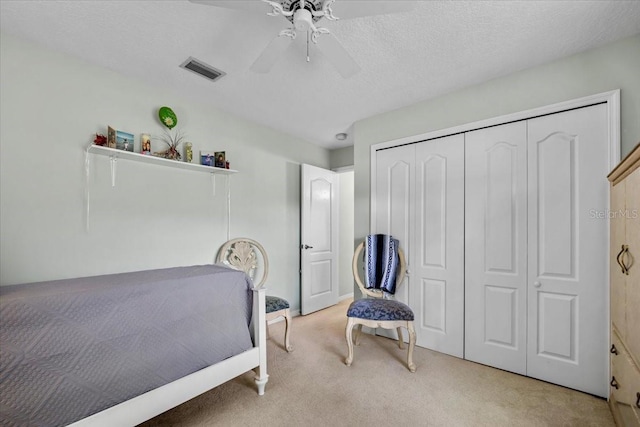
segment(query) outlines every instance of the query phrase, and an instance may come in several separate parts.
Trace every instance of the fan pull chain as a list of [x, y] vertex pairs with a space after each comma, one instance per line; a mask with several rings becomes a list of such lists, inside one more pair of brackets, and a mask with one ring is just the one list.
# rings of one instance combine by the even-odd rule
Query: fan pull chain
[[308, 30], [307, 33], [307, 41], [306, 45], [307, 55], [307, 62], [310, 62], [309, 49], [310, 32]]

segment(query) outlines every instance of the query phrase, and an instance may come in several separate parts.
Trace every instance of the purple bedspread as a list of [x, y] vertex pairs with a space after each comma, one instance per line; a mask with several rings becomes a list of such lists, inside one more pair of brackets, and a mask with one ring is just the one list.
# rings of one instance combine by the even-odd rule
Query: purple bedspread
[[245, 273], [214, 265], [183, 267], [0, 287], [0, 426], [55, 426], [66, 425], [240, 353], [253, 347], [249, 329], [252, 304], [251, 283]]

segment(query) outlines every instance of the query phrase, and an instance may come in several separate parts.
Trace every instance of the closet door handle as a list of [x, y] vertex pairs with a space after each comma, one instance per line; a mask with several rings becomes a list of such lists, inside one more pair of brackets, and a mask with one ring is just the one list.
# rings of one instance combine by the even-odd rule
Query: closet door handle
[[624, 274], [626, 274], [626, 268], [621, 259], [622, 256], [625, 251], [626, 245], [622, 245], [622, 248], [618, 254], [617, 253], [616, 259], [619, 266], [621, 267], [623, 275]]
[[610, 384], [610, 385], [616, 389], [619, 389], [619, 385], [616, 379], [615, 380], [615, 376], [612, 376], [612, 378]]
[[613, 355], [618, 355], [618, 352], [614, 344], [612, 344], [610, 351], [610, 353], [615, 354]]

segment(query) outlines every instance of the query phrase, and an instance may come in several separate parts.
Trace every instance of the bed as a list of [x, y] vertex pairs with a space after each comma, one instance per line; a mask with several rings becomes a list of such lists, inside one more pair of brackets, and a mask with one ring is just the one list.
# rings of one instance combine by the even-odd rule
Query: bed
[[0, 426], [134, 426], [250, 370], [254, 371], [259, 396], [263, 394], [268, 377], [266, 370], [265, 290], [253, 290], [250, 279], [242, 272], [218, 265], [206, 265], [145, 271], [0, 287]]

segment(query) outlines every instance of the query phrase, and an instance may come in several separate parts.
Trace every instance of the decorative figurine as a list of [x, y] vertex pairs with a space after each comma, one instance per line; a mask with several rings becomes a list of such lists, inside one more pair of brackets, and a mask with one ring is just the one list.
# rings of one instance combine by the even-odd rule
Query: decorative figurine
[[186, 162], [191, 163], [193, 158], [192, 143], [188, 142], [186, 142], [185, 145], [185, 160]]

